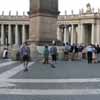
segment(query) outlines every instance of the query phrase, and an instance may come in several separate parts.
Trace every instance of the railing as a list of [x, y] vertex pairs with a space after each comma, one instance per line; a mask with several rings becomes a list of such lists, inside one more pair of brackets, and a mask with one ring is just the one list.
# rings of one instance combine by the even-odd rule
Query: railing
[[81, 18], [86, 17], [84, 18], [88, 17], [92, 18], [90, 17], [99, 17], [100, 19], [100, 13], [82, 13], [84, 14], [79, 14], [67, 15], [59, 15], [58, 18], [58, 22], [59, 20], [63, 20], [76, 19]]

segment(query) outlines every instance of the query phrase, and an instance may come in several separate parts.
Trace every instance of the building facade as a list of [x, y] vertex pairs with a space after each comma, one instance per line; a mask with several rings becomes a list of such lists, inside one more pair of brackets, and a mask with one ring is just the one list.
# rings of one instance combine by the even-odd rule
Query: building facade
[[65, 12], [65, 15], [61, 15], [58, 17], [57, 26], [57, 39], [64, 42], [64, 43], [68, 42], [72, 44], [74, 43], [83, 44], [81, 43], [87, 44], [91, 44], [89, 43], [96, 44], [100, 44], [100, 9], [97, 9], [99, 10], [95, 12], [93, 7], [92, 9], [91, 6], [89, 3], [86, 6], [86, 10], [82, 9], [79, 11], [79, 15], [78, 13], [77, 15], [73, 13], [73, 9], [72, 12], [72, 14], [71, 15], [67, 15], [67, 12]]
[[18, 13], [19, 12], [16, 12], [16, 16], [14, 16], [10, 15], [10, 12], [9, 15], [10, 16], [4, 15], [4, 11], [0, 17], [0, 45], [3, 45], [1, 46], [6, 45], [20, 45], [24, 42], [29, 39], [29, 17], [24, 15], [23, 13], [23, 16], [19, 16]]
[[[89, 43], [96, 44], [100, 44], [100, 10], [99, 8], [97, 12], [94, 11], [94, 9], [90, 7], [92, 6], [89, 4], [86, 5], [86, 9], [85, 12], [82, 8], [79, 12], [79, 14], [75, 14], [74, 15], [73, 10], [71, 15], [67, 15], [67, 11], [65, 14], [66, 15], [60, 15], [58, 16], [57, 25], [57, 40], [58, 40], [65, 43], [68, 42], [72, 44], [75, 43], [77, 43], [82, 44], [80, 43], [89, 44]], [[30, 20], [29, 16], [26, 16], [23, 12], [23, 16], [19, 16], [17, 11], [15, 16], [11, 15], [11, 13], [10, 11], [8, 16], [4, 15], [4, 12], [2, 12], [2, 15], [0, 17], [0, 45], [20, 45], [24, 42], [28, 40], [29, 40], [30, 21]]]

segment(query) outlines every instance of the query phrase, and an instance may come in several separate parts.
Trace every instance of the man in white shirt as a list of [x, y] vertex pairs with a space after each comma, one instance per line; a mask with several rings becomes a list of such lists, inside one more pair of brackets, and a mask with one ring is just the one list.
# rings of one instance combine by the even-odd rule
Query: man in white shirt
[[88, 64], [91, 63], [92, 63], [92, 55], [93, 49], [92, 45], [90, 45], [86, 48], [87, 50], [87, 54]]

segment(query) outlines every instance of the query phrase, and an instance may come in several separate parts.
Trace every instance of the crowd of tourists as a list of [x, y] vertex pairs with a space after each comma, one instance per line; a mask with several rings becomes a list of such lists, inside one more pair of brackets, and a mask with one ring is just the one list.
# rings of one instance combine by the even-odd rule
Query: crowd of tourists
[[[95, 63], [99, 62], [99, 61], [98, 57], [100, 53], [100, 49], [99, 45], [91, 45], [93, 44], [86, 45], [82, 45], [74, 44], [72, 45], [68, 43], [66, 43], [62, 49], [62, 54], [64, 55], [64, 59], [65, 61], [72, 60], [70, 61], [80, 60], [81, 62], [82, 59], [86, 59], [88, 63]], [[42, 63], [47, 64], [48, 64], [48, 58], [49, 60], [51, 56], [52, 61], [55, 62], [57, 60], [59, 53], [57, 50], [57, 49], [56, 45], [51, 46], [50, 49], [49, 49], [47, 45], [46, 45], [44, 49], [44, 62]]]
[[64, 56], [65, 60], [70, 60], [68, 59], [74, 60], [78, 60], [87, 59], [88, 63], [97, 63], [98, 59], [97, 60], [97, 55], [98, 57], [100, 53], [100, 49], [99, 45], [91, 45], [93, 44], [85, 45], [79, 45], [75, 44], [71, 45], [67, 43], [66, 42], [64, 49]]
[[[100, 58], [100, 49], [99, 45], [91, 45], [93, 44], [86, 45], [82, 45], [74, 44], [72, 45], [68, 43], [66, 43], [65, 45], [64, 43], [62, 50], [63, 60], [68, 61], [70, 60], [73, 61], [77, 60], [82, 61], [80, 60], [86, 59], [89, 64], [92, 63], [96, 63], [100, 62], [100, 59], [97, 58]], [[44, 47], [43, 56], [44, 60], [43, 58], [43, 64], [51, 64], [52, 67], [55, 68], [55, 64], [58, 59], [59, 52], [57, 47], [55, 42], [54, 44], [53, 42], [52, 46], [48, 47], [50, 46], [46, 45]], [[16, 60], [20, 59], [21, 57], [21, 59], [24, 63], [24, 67], [25, 67], [24, 71], [28, 71], [28, 63], [30, 59], [30, 49], [28, 45], [27, 46], [27, 42], [25, 42], [20, 49], [16, 54]], [[8, 49], [4, 48], [3, 55], [3, 59], [9, 58], [8, 57]]]

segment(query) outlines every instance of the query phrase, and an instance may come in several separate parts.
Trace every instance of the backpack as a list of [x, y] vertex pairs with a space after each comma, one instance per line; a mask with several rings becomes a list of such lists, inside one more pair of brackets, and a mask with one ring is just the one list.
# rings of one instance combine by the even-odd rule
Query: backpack
[[51, 55], [58, 53], [57, 52], [57, 48], [55, 47], [51, 47], [50, 50]]

